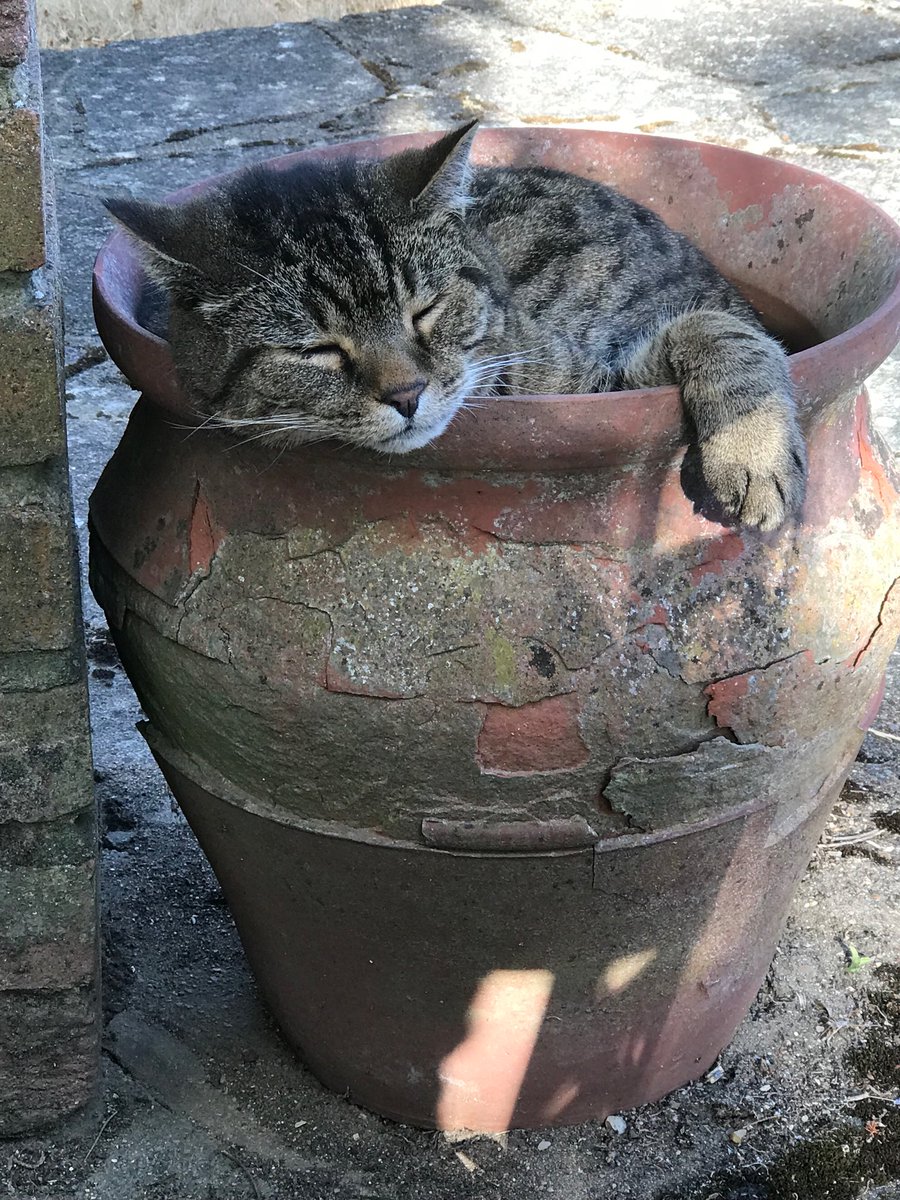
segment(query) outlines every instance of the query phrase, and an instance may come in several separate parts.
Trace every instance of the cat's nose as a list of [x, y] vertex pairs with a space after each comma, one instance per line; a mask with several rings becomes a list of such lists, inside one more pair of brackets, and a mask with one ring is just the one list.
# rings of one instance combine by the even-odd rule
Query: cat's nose
[[416, 380], [410, 383], [388, 389], [380, 397], [381, 402], [391, 405], [404, 417], [411, 418], [417, 410], [419, 399], [426, 386], [426, 382], [422, 380]]

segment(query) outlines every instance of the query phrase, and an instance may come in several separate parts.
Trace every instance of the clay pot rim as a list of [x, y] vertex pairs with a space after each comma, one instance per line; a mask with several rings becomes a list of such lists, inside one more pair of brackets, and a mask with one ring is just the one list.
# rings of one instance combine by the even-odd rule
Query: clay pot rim
[[[434, 444], [404, 456], [388, 456], [328, 442], [318, 443], [318, 452], [360, 459], [361, 463], [460, 469], [471, 467], [568, 469], [613, 463], [666, 460], [685, 442], [683, 414], [678, 387], [584, 394], [528, 394], [498, 397], [454, 423]], [[187, 425], [199, 425], [204, 417], [193, 411], [176, 375], [167, 342], [136, 321], [135, 301], [145, 276], [136, 248], [125, 232], [116, 230], [101, 247], [93, 269], [93, 302], [96, 324], [109, 355], [136, 389]], [[790, 355], [791, 374], [801, 407], [809, 418], [839, 394], [857, 389], [891, 352], [900, 337], [900, 267], [890, 291], [865, 319], [818, 344]], [[478, 132], [474, 153], [521, 142], [523, 146], [540, 138], [558, 140], [598, 139], [622, 148], [651, 145], [670, 151], [694, 149], [705, 161], [751, 170], [767, 169], [789, 184], [819, 186], [867, 216], [880, 234], [893, 242], [900, 264], [900, 227], [882, 208], [845, 185], [807, 168], [727, 147], [687, 139], [559, 127], [486, 127]], [[428, 145], [438, 134], [430, 132], [359, 139], [280, 155], [261, 161], [275, 170], [286, 169], [299, 158], [379, 157], [410, 147]], [[166, 196], [167, 201], [183, 201], [246, 168], [242, 166], [198, 181]], [[313, 447], [298, 447], [287, 454], [309, 454]]]

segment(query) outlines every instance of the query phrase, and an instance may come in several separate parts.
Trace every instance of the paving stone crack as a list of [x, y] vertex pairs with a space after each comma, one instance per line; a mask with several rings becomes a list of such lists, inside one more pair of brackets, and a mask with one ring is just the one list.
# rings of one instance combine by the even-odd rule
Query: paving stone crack
[[325, 23], [313, 21], [314, 27], [318, 29], [341, 50], [353, 58], [357, 63], [383, 86], [388, 96], [393, 95], [400, 91], [400, 85], [387, 68], [359, 54], [343, 42], [338, 34]]
[[64, 375], [67, 380], [73, 378], [95, 366], [108, 361], [108, 356], [103, 347], [98, 344], [88, 347], [73, 362], [66, 364]]

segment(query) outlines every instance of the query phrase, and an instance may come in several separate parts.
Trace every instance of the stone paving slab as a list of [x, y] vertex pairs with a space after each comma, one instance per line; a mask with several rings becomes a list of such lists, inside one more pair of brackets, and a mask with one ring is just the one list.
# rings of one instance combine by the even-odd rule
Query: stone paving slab
[[448, 6], [412, 9], [394, 15], [403, 36], [399, 41], [375, 13], [353, 16], [329, 27], [335, 38], [359, 60], [375, 66], [396, 95], [412, 87], [439, 91], [457, 100], [467, 114], [481, 116], [492, 124], [577, 124], [667, 132], [676, 128], [681, 135], [771, 143], [771, 132], [736, 88], [692, 75], [683, 67], [643, 62], [636, 71], [636, 59], [621, 48], [589, 40], [589, 29], [579, 39], [549, 28], [522, 28], [505, 19]]
[[765, 83], [788, 84], [793, 73], [808, 68], [838, 72], [861, 63], [891, 60], [897, 56], [897, 11], [886, 5], [883, 11], [870, 4], [843, 3], [832, 0], [798, 0], [790, 5], [781, 0], [755, 0], [753, 4], [738, 5], [716, 0], [678, 0], [662, 5], [652, 0], [618, 1], [596, 4], [589, 0], [560, 5], [551, 0], [487, 0], [460, 0], [476, 13], [486, 7], [518, 26], [559, 31], [575, 40], [609, 47], [643, 65], [653, 64], [707, 78], [750, 84], [755, 87]]
[[[867, 981], [846, 975], [838, 938], [851, 928], [867, 954], [895, 957], [900, 898], [896, 861], [884, 856], [821, 851], [802, 886], [767, 986], [721, 1062], [727, 1074], [628, 1116], [624, 1136], [593, 1125], [549, 1134], [511, 1134], [507, 1146], [481, 1141], [461, 1148], [368, 1115], [323, 1090], [280, 1041], [258, 999], [217, 886], [133, 726], [140, 710], [114, 655], [97, 605], [86, 597], [98, 790], [105, 821], [107, 1084], [95, 1110], [52, 1138], [18, 1147], [6, 1161], [11, 1196], [74, 1200], [318, 1200], [325, 1197], [430, 1200], [472, 1196], [615, 1200], [769, 1200], [758, 1164], [780, 1163], [791, 1146], [816, 1148], [824, 1127], [844, 1116], [846, 1095], [861, 1086], [842, 1060], [862, 1024], [825, 1040], [821, 1004], [860, 1023]], [[493, 124], [557, 123], [698, 137], [788, 159], [847, 182], [900, 217], [900, 0], [766, 0], [742, 7], [716, 0], [676, 0], [668, 6], [632, 0], [455, 0], [443, 5], [311, 23], [44, 54], [48, 122], [56, 161], [66, 302], [70, 440], [77, 521], [84, 551], [86, 497], [123, 430], [134, 395], [102, 353], [90, 314], [89, 268], [109, 226], [99, 201], [110, 192], [158, 197], [198, 178], [293, 149], [380, 133], [442, 128], [474, 114]], [[900, 795], [900, 743], [869, 736], [839, 819], [860, 828]], [[894, 357], [873, 379], [880, 428], [900, 450], [900, 359]], [[878, 728], [900, 737], [900, 660], [895, 659]], [[776, 1112], [740, 1147], [730, 1131]], [[870, 1200], [898, 1200], [894, 1184], [869, 1193]], [[822, 1200], [815, 1178], [800, 1200]]]
[[806, 83], [805, 87], [774, 92], [767, 88], [764, 101], [767, 117], [793, 145], [823, 146], [846, 152], [870, 152], [877, 155], [900, 149], [900, 64], [892, 63], [854, 72], [853, 76], [836, 84], [833, 80]]
[[44, 61], [47, 120], [56, 135], [56, 159], [64, 164], [84, 162], [84, 152], [99, 159], [173, 146], [203, 131], [307, 117], [309, 125], [349, 106], [384, 95], [374, 76], [348, 59], [326, 33], [311, 24], [288, 27], [240, 29], [162, 40], [114, 43], [99, 50], [79, 50], [45, 55]]

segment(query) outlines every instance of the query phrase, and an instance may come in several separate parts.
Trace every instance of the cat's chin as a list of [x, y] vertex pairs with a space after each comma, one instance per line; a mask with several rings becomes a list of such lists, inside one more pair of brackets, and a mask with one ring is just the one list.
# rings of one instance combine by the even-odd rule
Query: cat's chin
[[388, 454], [403, 454], [424, 447], [443, 433], [449, 425], [458, 410], [454, 410], [441, 419], [420, 427], [414, 424], [408, 428], [370, 445], [369, 448]]

